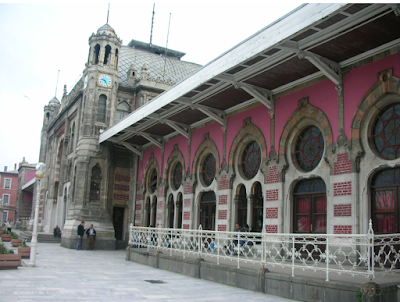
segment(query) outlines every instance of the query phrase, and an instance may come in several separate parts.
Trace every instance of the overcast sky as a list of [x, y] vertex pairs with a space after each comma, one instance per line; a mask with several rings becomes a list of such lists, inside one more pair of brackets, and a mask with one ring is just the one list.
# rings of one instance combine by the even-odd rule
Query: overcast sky
[[[7, 166], [9, 171], [25, 157], [29, 163], [37, 163], [39, 158], [40, 138], [43, 119], [43, 108], [54, 96], [57, 85], [57, 98], [61, 100], [64, 84], [69, 92], [83, 70], [88, 54], [88, 39], [93, 32], [106, 23], [108, 4], [96, 1], [92, 3], [48, 4], [0, 4], [0, 30], [1, 34], [0, 61], [0, 172]], [[152, 44], [166, 46], [169, 16], [171, 12], [171, 21], [168, 48], [187, 53], [181, 60], [188, 61], [204, 65], [216, 57], [295, 8], [302, 2], [280, 2], [239, 0], [223, 1], [189, 1], [173, 2], [169, 1], [155, 2], [155, 14]], [[151, 20], [154, 1], [140, 0], [127, 3], [111, 3], [110, 8], [109, 22], [125, 45], [132, 39], [149, 43], [150, 39]], [[58, 70], [60, 70], [59, 81], [56, 86]]]

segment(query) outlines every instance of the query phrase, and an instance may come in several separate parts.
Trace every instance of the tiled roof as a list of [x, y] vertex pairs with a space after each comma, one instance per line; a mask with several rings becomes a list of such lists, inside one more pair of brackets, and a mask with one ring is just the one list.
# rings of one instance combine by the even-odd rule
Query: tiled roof
[[[147, 65], [148, 79], [157, 83], [163, 83], [171, 86], [190, 75], [202, 66], [197, 64], [179, 60], [179, 58], [171, 56], [167, 56], [154, 53], [136, 47], [122, 46], [119, 65], [119, 80], [120, 84], [127, 86], [126, 79], [127, 81], [127, 74], [132, 64], [137, 68], [136, 75], [137, 79], [141, 77], [141, 70], [144, 64]], [[165, 67], [165, 75], [164, 72], [164, 65]]]

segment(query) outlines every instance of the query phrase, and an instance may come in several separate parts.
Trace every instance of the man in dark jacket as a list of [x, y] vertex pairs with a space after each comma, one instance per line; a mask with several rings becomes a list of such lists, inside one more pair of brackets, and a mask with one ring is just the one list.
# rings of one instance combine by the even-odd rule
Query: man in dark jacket
[[93, 229], [93, 224], [91, 224], [89, 229], [87, 229], [86, 234], [88, 235], [88, 239], [87, 248], [89, 250], [93, 250], [94, 240], [95, 240], [96, 232], [94, 228]]
[[81, 250], [82, 248], [82, 239], [84, 235], [84, 233], [86, 229], [84, 228], [85, 222], [86, 221], [82, 221], [80, 225], [79, 225], [77, 229], [78, 239], [76, 248], [77, 250]]

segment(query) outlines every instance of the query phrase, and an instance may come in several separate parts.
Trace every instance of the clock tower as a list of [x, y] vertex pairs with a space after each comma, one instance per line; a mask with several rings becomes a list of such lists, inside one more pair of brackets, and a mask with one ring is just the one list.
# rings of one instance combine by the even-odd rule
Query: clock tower
[[108, 128], [113, 124], [115, 116], [119, 77], [118, 70], [119, 56], [121, 49], [122, 41], [116, 34], [114, 30], [109, 24], [105, 24], [89, 37], [90, 48], [88, 58], [82, 78], [82, 96], [79, 108], [79, 132], [77, 136], [76, 152], [74, 160], [73, 177], [70, 190], [71, 202], [68, 207], [69, 218], [65, 223], [62, 242], [64, 246], [73, 248], [76, 238], [76, 228], [83, 220], [90, 224], [94, 224], [101, 239], [96, 242], [99, 248], [109, 249], [115, 246], [114, 226], [107, 202], [108, 187], [107, 178], [109, 172], [109, 149], [107, 144], [99, 145], [99, 136], [102, 131]]

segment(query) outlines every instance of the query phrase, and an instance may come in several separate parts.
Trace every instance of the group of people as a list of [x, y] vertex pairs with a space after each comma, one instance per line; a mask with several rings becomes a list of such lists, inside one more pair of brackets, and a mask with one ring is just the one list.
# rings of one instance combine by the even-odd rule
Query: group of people
[[90, 225], [90, 228], [84, 228], [85, 222], [86, 221], [82, 221], [80, 225], [79, 225], [77, 229], [78, 239], [76, 247], [77, 250], [82, 250], [82, 240], [85, 233], [85, 231], [88, 237], [87, 246], [87, 250], [93, 250], [96, 233], [95, 229], [93, 228], [93, 224]]
[[[240, 223], [236, 223], [236, 231], [239, 232], [250, 232], [250, 227], [245, 223], [242, 227]], [[247, 246], [251, 246], [253, 245], [253, 241], [249, 240], [246, 240], [242, 239], [244, 240], [239, 240], [239, 244], [241, 247], [246, 243]], [[233, 240], [234, 245], [237, 246], [238, 244], [238, 240]], [[240, 238], [245, 238], [245, 236], [240, 236]]]

